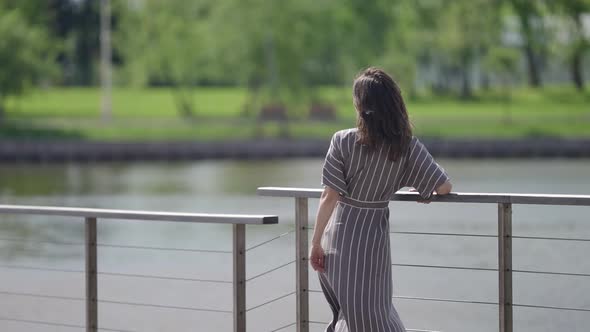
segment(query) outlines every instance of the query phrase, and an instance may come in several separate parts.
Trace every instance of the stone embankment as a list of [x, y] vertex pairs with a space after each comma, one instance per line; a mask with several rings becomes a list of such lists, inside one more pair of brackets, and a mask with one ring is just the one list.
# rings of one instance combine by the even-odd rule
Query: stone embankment
[[[56, 162], [79, 161], [89, 162], [116, 161], [187, 160], [218, 159], [266, 159], [289, 158], [323, 157], [327, 150], [329, 142], [325, 140], [246, 140], [229, 142], [106, 142], [64, 141], [0, 141], [0, 162]], [[548, 139], [489, 140], [433, 139], [424, 138], [423, 141], [434, 156], [441, 158], [590, 158], [590, 139]]]

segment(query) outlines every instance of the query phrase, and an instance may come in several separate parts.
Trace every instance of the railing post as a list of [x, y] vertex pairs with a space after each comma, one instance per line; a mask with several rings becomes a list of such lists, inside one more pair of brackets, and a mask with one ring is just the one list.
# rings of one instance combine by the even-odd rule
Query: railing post
[[246, 289], [245, 276], [246, 272], [245, 249], [245, 224], [234, 224], [233, 227], [233, 312], [234, 332], [246, 332]]
[[97, 287], [97, 218], [87, 217], [85, 220], [85, 265], [86, 287], [86, 332], [96, 332], [98, 329], [98, 322]]
[[512, 286], [512, 204], [508, 203], [498, 203], [498, 242], [499, 262], [498, 266], [499, 276], [499, 332], [513, 332], [513, 309]]
[[308, 258], [308, 198], [298, 197], [296, 200], [295, 222], [296, 226], [296, 306], [297, 332], [309, 332], [309, 297]]

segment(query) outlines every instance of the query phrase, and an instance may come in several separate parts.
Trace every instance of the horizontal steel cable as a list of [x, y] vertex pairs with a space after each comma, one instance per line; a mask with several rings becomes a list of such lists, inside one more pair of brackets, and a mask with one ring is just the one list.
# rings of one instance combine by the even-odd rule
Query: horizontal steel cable
[[[389, 233], [404, 234], [429, 235], [451, 236], [468, 237], [480, 237], [497, 238], [497, 235], [489, 234], [480, 234], [458, 233], [446, 233], [424, 232], [416, 232], [396, 231], [392, 231]], [[547, 237], [525, 236], [514, 236], [513, 234], [512, 239], [523, 239], [546, 240], [568, 241], [585, 242], [590, 242], [590, 239], [584, 238], [573, 238], [551, 237]], [[309, 230], [314, 230], [314, 227], [305, 227]]]
[[[120, 245], [98, 243], [97, 246], [107, 247], [154, 250], [173, 251], [204, 252], [202, 253], [220, 253], [229, 254], [233, 251], [180, 248], [159, 247], [149, 246], [142, 246]], [[420, 232], [404, 231], [391, 231], [391, 234], [425, 235], [451, 236], [466, 237], [485, 237], [494, 238], [498, 235], [484, 234], [454, 233]], [[29, 242], [37, 244], [71, 245], [78, 246], [84, 246], [84, 243], [74, 242], [50, 241], [43, 240], [41, 241], [32, 241], [24, 239], [4, 238], [0, 238], [0, 241], [11, 242]], [[513, 235], [512, 238], [517, 239], [549, 240], [583, 242], [590, 242], [590, 239], [586, 238], [574, 238], [552, 237], [522, 236]], [[297, 230], [292, 230], [276, 237], [247, 249], [247, 251], [287, 235], [295, 232]], [[309, 230], [313, 230], [313, 227], [305, 227]]]
[[277, 267], [273, 268], [269, 270], [254, 276], [248, 279], [246, 279], [246, 282], [248, 282], [262, 276], [277, 270], [287, 266], [296, 262], [296, 260], [291, 260], [293, 261], [288, 262]]
[[145, 246], [126, 245], [104, 244], [98, 243], [97, 246], [102, 247], [124, 248], [131, 249], [142, 249], [151, 250], [172, 251], [191, 252], [208, 253], [232, 254], [232, 251], [218, 250], [197, 249], [185, 248], [173, 248], [167, 247]]
[[567, 311], [569, 311], [590, 312], [590, 309], [584, 308], [563, 307], [553, 306], [534, 305], [526, 304], [513, 304], [513, 307], [524, 307], [542, 309], [560, 310]]
[[449, 266], [431, 265], [411, 264], [407, 264], [393, 263], [392, 266], [410, 267], [427, 268], [447, 269], [464, 270], [486, 271], [498, 271], [497, 269], [491, 268], [466, 267], [454, 266]]
[[521, 270], [513, 269], [512, 272], [519, 273], [535, 274], [550, 275], [574, 276], [585, 277], [590, 277], [590, 274], [583, 273], [579, 273], [559, 272], [544, 271], [526, 270]]
[[35, 241], [24, 239], [4, 238], [0, 238], [0, 241], [10, 242], [14, 242], [29, 243], [39, 244], [43, 243], [44, 244], [65, 245], [79, 245], [81, 246], [85, 244], [83, 243], [75, 242], [71, 242], [51, 241], [43, 240], [39, 241]]
[[[100, 271], [96, 274], [101, 275], [120, 276], [131, 277], [166, 280], [189, 281], [211, 283], [231, 284], [232, 281], [223, 280], [203, 279], [194, 278], [178, 277], [160, 276], [156, 275], [136, 274], [131, 274], [111, 272], [100, 272]], [[24, 266], [0, 265], [0, 268], [11, 269], [35, 270], [42, 271], [63, 272], [72, 273], [85, 273], [85, 270], [73, 270], [65, 269], [47, 268]]]
[[280, 327], [270, 331], [268, 332], [274, 332], [279, 331], [286, 328], [290, 327], [296, 324], [296, 322], [293, 322], [293, 323], [286, 325]]
[[7, 269], [14, 269], [27, 270], [48, 271], [56, 272], [77, 273], [83, 273], [86, 272], [82, 270], [62, 269], [54, 268], [36, 267], [28, 266], [10, 265], [6, 265], [0, 264], [0, 268]]
[[291, 292], [283, 295], [273, 299], [260, 304], [250, 308], [246, 310], [247, 312], [258, 308], [271, 303], [279, 300], [294, 294], [297, 292], [293, 291]]
[[42, 298], [57, 299], [64, 300], [81, 301], [85, 301], [85, 298], [73, 297], [62, 296], [50, 295], [32, 293], [20, 292], [4, 291], [0, 291], [0, 294], [4, 295], [21, 296], [33, 297], [38, 298]]
[[183, 310], [198, 311], [204, 312], [227, 313], [233, 313], [229, 310], [217, 309], [200, 308], [180, 306], [164, 305], [146, 303], [130, 302], [123, 301], [107, 300], [100, 300], [99, 298], [98, 302], [101, 303], [118, 304], [134, 306], [145, 307], [149, 307], [169, 309]]
[[[12, 318], [0, 316], [0, 320], [5, 321], [9, 321], [23, 323], [42, 325], [62, 327], [66, 327], [80, 329], [86, 329], [86, 326], [80, 325], [60, 323], [43, 321], [26, 319]], [[103, 328], [99, 327], [98, 330], [101, 331], [125, 332], [133, 332], [135, 331], [117, 329], [109, 328]]]
[[43, 325], [60, 327], [77, 328], [85, 329], [86, 327], [87, 326], [79, 325], [62, 323], [52, 322], [33, 320], [24, 319], [12, 318], [1, 316], [0, 315], [0, 320], [5, 321], [10, 321], [24, 323]]
[[497, 235], [485, 234], [480, 234], [458, 233], [449, 233], [427, 232], [423, 232], [401, 231], [391, 231], [390, 234], [395, 234], [416, 235], [441, 236], [447, 236], [468, 237], [476, 237], [493, 238], [497, 238]]
[[[97, 243], [98, 247], [126, 248], [129, 249], [142, 249], [151, 250], [172, 251], [192, 252], [209, 253], [214, 253], [231, 254], [233, 251], [219, 250], [196, 249], [186, 248], [176, 248], [166, 247], [148, 246], [126, 245], [121, 245], [101, 243]], [[34, 241], [23, 239], [0, 238], [0, 241], [13, 242], [19, 242], [37, 244], [42, 244], [67, 245], [84, 246], [86, 243], [72, 242], [50, 241]]]
[[[97, 301], [103, 303], [120, 304], [138, 306], [142, 306], [162, 308], [175, 309], [187, 310], [200, 311], [215, 312], [228, 313], [232, 313], [232, 311], [215, 309], [174, 306], [160, 305], [156, 304], [131, 302], [108, 300], [99, 300]], [[45, 298], [67, 300], [85, 301], [85, 298], [81, 298], [60, 296], [49, 295], [29, 293], [13, 292], [4, 291], [0, 291], [0, 294], [8, 295], [23, 296], [33, 297], [40, 298]]]
[[517, 239], [523, 239], [544, 240], [548, 240], [565, 241], [586, 242], [590, 242], [590, 239], [582, 238], [572, 238], [552, 237], [546, 237], [526, 236], [514, 236], [513, 234], [512, 238]]
[[421, 297], [403, 296], [394, 296], [392, 297], [396, 299], [413, 300], [428, 301], [437, 302], [460, 303], [472, 304], [491, 305], [498, 305], [498, 303], [496, 302], [481, 301], [465, 300], [456, 299], [436, 298]]
[[166, 280], [185, 281], [189, 281], [209, 283], [232, 284], [232, 281], [223, 280], [207, 279], [188, 278], [184, 277], [178, 277], [160, 276], [154, 275], [132, 274], [121, 273], [107, 272], [97, 272], [98, 275], [107, 275], [114, 276], [133, 277], [141, 278], [156, 279]]
[[[423, 232], [403, 231], [391, 231], [388, 233], [392, 234], [396, 234], [417, 235], [440, 236], [446, 236], [469, 237], [474, 237], [493, 238], [497, 238], [497, 235], [491, 234], [480, 234], [458, 233], [449, 233], [427, 232]], [[314, 227], [306, 227], [306, 229], [311, 230], [315, 229], [314, 228]]]
[[[411, 332], [438, 332], [436, 331], [430, 330], [414, 329], [406, 329], [406, 331]], [[315, 321], [308, 321], [308, 323], [315, 324], [328, 324], [331, 322]], [[273, 332], [275, 331], [270, 331]], [[295, 324], [294, 322], [293, 324]]]
[[270, 239], [262, 242], [246, 249], [246, 251], [250, 251], [250, 250], [254, 249], [271, 242], [296, 232], [296, 230], [293, 230], [286, 232]]
[[[439, 302], [462, 303], [474, 304], [493, 305], [498, 305], [498, 303], [494, 302], [479, 301], [465, 300], [456, 299], [436, 298], [419, 297], [405, 296], [393, 296], [393, 298], [398, 299], [415, 300], [428, 301]], [[322, 291], [320, 290], [314, 290], [310, 289], [309, 292], [312, 293], [322, 293]]]

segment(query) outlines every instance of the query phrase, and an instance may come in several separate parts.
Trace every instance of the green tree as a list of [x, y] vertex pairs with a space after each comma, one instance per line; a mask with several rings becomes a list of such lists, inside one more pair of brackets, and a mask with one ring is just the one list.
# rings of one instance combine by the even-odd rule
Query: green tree
[[193, 1], [171, 0], [167, 1], [157, 0], [149, 0], [141, 3], [139, 7], [129, 10], [114, 38], [124, 58], [126, 67], [122, 73], [131, 77], [130, 81], [141, 84], [166, 85], [173, 87], [173, 94], [177, 109], [183, 117], [193, 117], [196, 111], [191, 88], [211, 71], [211, 64], [217, 61], [210, 47], [213, 43], [215, 36], [209, 33], [208, 27], [208, 21], [213, 1]]
[[7, 96], [22, 94], [27, 88], [40, 81], [48, 78], [50, 74], [54, 73], [54, 49], [51, 39], [42, 28], [29, 24], [18, 9], [7, 9], [0, 6], [0, 62], [3, 66], [0, 66], [0, 122], [4, 114], [3, 104]]
[[541, 1], [521, 0], [508, 0], [518, 20], [520, 27], [520, 31], [522, 38], [522, 49], [527, 62], [529, 84], [534, 87], [538, 87], [542, 85], [540, 60], [542, 55], [546, 53], [545, 32], [544, 13]]
[[519, 53], [516, 49], [508, 47], [495, 47], [487, 54], [484, 63], [485, 68], [493, 72], [495, 78], [499, 80], [501, 86], [502, 98], [504, 105], [504, 122], [508, 124], [512, 124], [512, 114], [511, 110], [512, 96], [512, 88], [511, 84], [516, 80], [519, 73], [518, 69]]
[[255, 115], [265, 105], [277, 105], [288, 110], [288, 118], [301, 117], [305, 115], [309, 103], [317, 97], [314, 86], [324, 83], [342, 82], [346, 76], [349, 60], [355, 58], [347, 50], [351, 48], [351, 38], [348, 32], [354, 30], [350, 25], [355, 21], [350, 8], [335, 2], [306, 0], [292, 1], [233, 0], [215, 6], [210, 17], [211, 31], [215, 36], [214, 53], [219, 55], [218, 66], [224, 67], [224, 72], [232, 74], [241, 83], [247, 86], [249, 91], [249, 101], [246, 109], [248, 114]]
[[403, 91], [409, 91], [410, 95], [415, 95], [416, 91], [417, 69], [420, 62], [426, 55], [428, 48], [421, 47], [426, 41], [421, 38], [425, 37], [420, 33], [429, 27], [421, 24], [423, 23], [418, 9], [419, 1], [403, 0], [391, 4], [391, 12], [389, 28], [386, 32], [385, 39], [385, 48], [377, 64], [383, 67], [390, 72]]
[[546, 2], [549, 8], [553, 9], [565, 19], [559, 22], [558, 28], [566, 27], [568, 36], [566, 44], [562, 49], [566, 51], [566, 57], [569, 64], [572, 81], [578, 90], [583, 91], [585, 84], [583, 74], [583, 69], [584, 55], [590, 47], [590, 42], [584, 30], [583, 15], [590, 13], [590, 0], [555, 0]]
[[[88, 86], [97, 84], [99, 45], [99, 5], [100, 1], [94, 0], [3, 0], [4, 7], [12, 9], [18, 9], [26, 21], [30, 24], [44, 29], [48, 35], [52, 36], [55, 40], [59, 40], [62, 46], [57, 52], [57, 62], [61, 68], [60, 83], [67, 85], [81, 85]], [[118, 14], [121, 8], [122, 1], [113, 1], [113, 28], [117, 29]]]
[[[451, 88], [456, 87], [463, 98], [471, 98], [473, 94], [473, 86], [472, 75], [475, 68], [490, 51], [499, 44], [502, 26], [500, 11], [495, 0], [477, 0], [465, 1], [443, 0], [438, 1], [422, 0], [403, 0], [393, 3], [393, 13], [388, 37], [387, 50], [384, 55], [385, 66], [391, 68], [403, 85], [411, 91], [416, 85], [420, 68], [431, 72], [436, 71], [436, 77], [433, 83], [436, 92], [449, 92]], [[486, 12], [485, 16], [476, 14]]]
[[[465, 98], [471, 98], [473, 94], [472, 72], [475, 65], [480, 62], [487, 52], [498, 44], [502, 26], [498, 8], [494, 0], [484, 0], [456, 1], [448, 0], [444, 10], [441, 15], [437, 43], [437, 47], [446, 57], [447, 63], [456, 70], [460, 79], [460, 97]], [[477, 13], [487, 13], [484, 15], [477, 15]]]

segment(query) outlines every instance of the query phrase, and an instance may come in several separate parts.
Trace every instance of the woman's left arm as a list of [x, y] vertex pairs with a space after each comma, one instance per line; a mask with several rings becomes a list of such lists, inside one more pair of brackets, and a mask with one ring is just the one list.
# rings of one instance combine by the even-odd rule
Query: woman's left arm
[[310, 263], [313, 269], [320, 272], [324, 272], [324, 252], [321, 243], [322, 236], [326, 226], [331, 216], [335, 206], [339, 199], [340, 194], [335, 190], [328, 186], [326, 186], [321, 196], [317, 214], [310, 255]]

